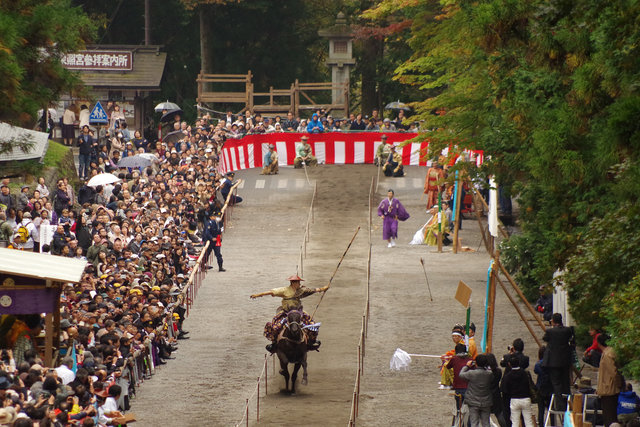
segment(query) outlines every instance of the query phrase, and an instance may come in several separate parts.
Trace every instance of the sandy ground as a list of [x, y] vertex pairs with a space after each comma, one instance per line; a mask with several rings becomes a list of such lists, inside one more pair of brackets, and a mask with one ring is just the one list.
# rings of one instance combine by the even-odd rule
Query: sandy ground
[[[199, 293], [185, 328], [190, 331], [191, 340], [181, 341], [176, 357], [142, 385], [131, 409], [138, 417], [137, 426], [167, 425], [196, 426], [232, 426], [243, 418], [246, 397], [251, 396], [264, 365], [263, 324], [272, 316], [280, 301], [269, 297], [251, 301], [250, 294], [286, 284], [286, 277], [296, 272], [312, 189], [306, 182], [303, 171], [283, 167], [279, 176], [261, 177], [256, 170], [240, 171], [236, 177], [246, 179], [240, 194], [247, 200], [237, 207], [224, 238], [222, 251], [227, 272], [219, 273], [212, 269]], [[413, 235], [427, 220], [420, 197], [425, 168], [410, 167], [405, 178], [381, 178], [376, 204], [391, 186], [412, 216], [400, 226], [398, 247], [389, 249], [381, 238], [380, 220], [374, 218], [372, 260], [371, 311], [358, 424], [369, 426], [445, 426], [451, 419], [452, 396], [438, 389], [439, 373], [437, 359], [414, 358], [410, 372], [391, 372], [389, 361], [397, 346], [411, 353], [442, 354], [451, 348], [450, 332], [453, 325], [464, 321], [465, 309], [453, 299], [459, 279], [473, 288], [472, 319], [482, 331], [484, 297], [489, 258], [485, 251], [437, 254], [432, 247], [407, 245]], [[282, 395], [283, 377], [274, 374], [272, 360], [268, 360], [269, 394], [261, 388], [260, 425], [344, 426], [348, 423], [357, 361], [357, 345], [365, 300], [368, 208], [367, 194], [375, 166], [320, 166], [309, 171], [310, 179], [318, 184], [318, 197], [303, 272], [306, 286], [317, 287], [326, 284], [357, 226], [362, 228], [315, 316], [320, 323], [321, 352], [309, 353], [309, 385], [299, 386], [297, 396]], [[535, 344], [500, 289], [497, 298], [494, 347], [500, 356], [516, 336], [525, 339], [525, 352], [535, 361]], [[477, 250], [481, 243], [476, 219], [463, 220], [462, 244]], [[433, 297], [431, 302], [419, 258], [424, 258]], [[306, 311], [312, 312], [320, 296], [314, 295], [305, 300]], [[255, 399], [250, 406], [250, 424], [256, 425]]]

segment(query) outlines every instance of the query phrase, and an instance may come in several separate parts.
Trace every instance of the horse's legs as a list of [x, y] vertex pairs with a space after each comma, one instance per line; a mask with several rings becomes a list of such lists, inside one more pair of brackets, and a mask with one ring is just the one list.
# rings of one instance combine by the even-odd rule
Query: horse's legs
[[301, 380], [302, 385], [307, 385], [308, 381], [307, 380], [307, 365], [306, 352], [305, 354], [302, 363], [303, 372], [303, 376], [302, 381]]
[[280, 369], [280, 374], [284, 376], [285, 380], [285, 390], [289, 392], [289, 377], [290, 379], [288, 368], [288, 362], [281, 359], [280, 361], [281, 371]]
[[295, 384], [297, 379], [297, 375], [301, 365], [300, 361], [299, 363], [295, 363], [291, 379], [292, 381], [292, 385], [291, 390], [292, 394], [295, 394]]

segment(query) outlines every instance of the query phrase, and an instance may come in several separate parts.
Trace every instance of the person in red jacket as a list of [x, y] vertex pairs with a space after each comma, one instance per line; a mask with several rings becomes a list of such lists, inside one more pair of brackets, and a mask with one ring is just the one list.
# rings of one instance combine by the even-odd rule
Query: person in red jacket
[[455, 349], [455, 356], [450, 359], [446, 364], [446, 368], [453, 369], [453, 388], [456, 394], [456, 400], [457, 408], [460, 409], [464, 399], [468, 384], [466, 380], [462, 379], [460, 376], [461, 369], [466, 366], [469, 361], [472, 360], [468, 355], [466, 347], [464, 343], [457, 343]]
[[589, 329], [589, 334], [593, 340], [591, 346], [586, 349], [583, 354], [583, 360], [584, 362], [597, 368], [599, 367], [601, 356], [602, 358], [602, 353], [599, 349], [597, 341], [597, 337], [601, 334], [594, 326]]

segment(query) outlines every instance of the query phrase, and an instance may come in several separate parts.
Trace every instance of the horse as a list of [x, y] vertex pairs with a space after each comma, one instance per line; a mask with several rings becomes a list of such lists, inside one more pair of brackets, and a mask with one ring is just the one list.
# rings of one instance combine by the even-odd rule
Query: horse
[[300, 311], [292, 310], [287, 315], [287, 323], [279, 335], [277, 341], [277, 355], [280, 361], [281, 368], [280, 373], [285, 379], [285, 391], [289, 393], [289, 381], [290, 377], [288, 367], [290, 363], [294, 364], [294, 368], [291, 377], [291, 388], [290, 393], [295, 395], [295, 385], [299, 368], [303, 367], [303, 373], [302, 384], [307, 385], [307, 338], [302, 326], [301, 321], [302, 315]]

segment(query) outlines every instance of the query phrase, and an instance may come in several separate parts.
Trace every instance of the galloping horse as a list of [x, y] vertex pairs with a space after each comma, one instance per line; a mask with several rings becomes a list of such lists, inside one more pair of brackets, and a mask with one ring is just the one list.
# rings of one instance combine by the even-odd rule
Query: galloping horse
[[289, 392], [289, 377], [288, 364], [293, 362], [294, 368], [291, 377], [292, 382], [291, 389], [291, 393], [295, 395], [295, 385], [298, 371], [302, 365], [303, 373], [302, 384], [307, 385], [307, 338], [300, 321], [302, 316], [301, 312], [292, 309], [287, 315], [287, 323], [285, 327], [279, 335], [277, 341], [277, 355], [280, 361], [281, 369], [279, 373], [285, 377], [286, 392]]

